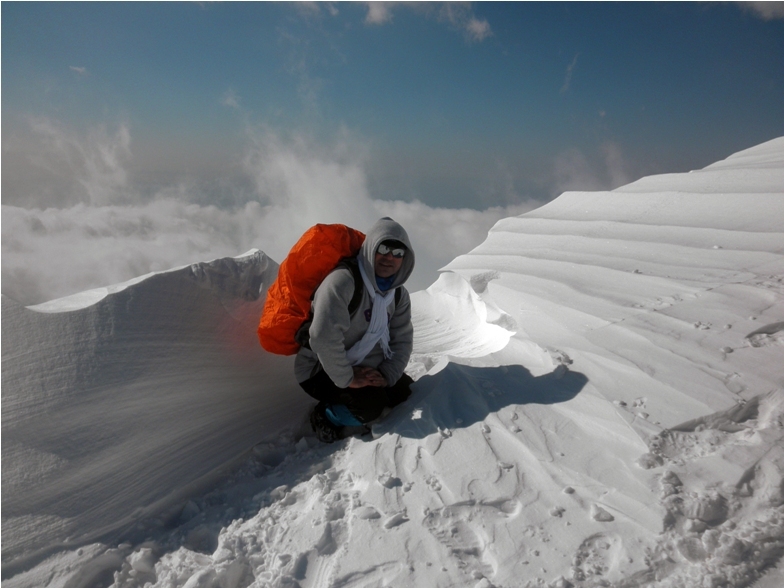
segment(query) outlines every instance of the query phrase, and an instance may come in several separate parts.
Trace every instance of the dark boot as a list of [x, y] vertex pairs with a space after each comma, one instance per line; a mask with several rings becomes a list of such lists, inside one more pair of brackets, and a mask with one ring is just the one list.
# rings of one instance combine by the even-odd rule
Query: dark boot
[[319, 441], [326, 443], [332, 443], [344, 438], [342, 428], [335, 425], [330, 422], [325, 413], [326, 405], [320, 402], [314, 408], [310, 416], [310, 423], [315, 434]]

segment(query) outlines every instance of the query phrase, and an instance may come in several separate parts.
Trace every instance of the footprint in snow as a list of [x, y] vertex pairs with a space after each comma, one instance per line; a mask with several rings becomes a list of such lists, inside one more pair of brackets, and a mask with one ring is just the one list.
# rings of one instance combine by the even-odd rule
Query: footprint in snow
[[391, 489], [403, 486], [402, 480], [399, 478], [394, 476], [388, 472], [385, 472], [378, 477], [378, 482], [387, 489]]
[[391, 529], [400, 525], [408, 521], [408, 519], [405, 512], [401, 512], [393, 515], [386, 520], [383, 525], [385, 529]]
[[373, 507], [369, 506], [362, 506], [355, 509], [354, 513], [359, 519], [364, 520], [372, 520], [377, 519], [381, 517], [380, 513]]
[[737, 373], [732, 373], [724, 378], [724, 384], [727, 389], [731, 392], [736, 394], [740, 394], [745, 390], [745, 386], [741, 379], [741, 375]]
[[750, 333], [745, 337], [749, 342], [751, 346], [757, 348], [769, 345], [775, 343], [782, 338], [773, 336], [784, 330], [784, 322], [777, 322], [766, 325]]
[[[424, 524], [437, 540], [447, 547], [451, 556], [458, 560], [458, 566], [465, 571], [472, 570], [474, 574], [478, 573], [483, 577], [492, 577], [496, 571], [497, 565], [492, 554], [492, 543], [479, 525], [473, 525], [473, 507], [469, 505], [446, 506], [439, 510], [427, 512], [424, 520]], [[481, 521], [483, 516], [476, 519]]]
[[610, 585], [601, 583], [607, 581], [606, 577], [617, 575], [623, 556], [624, 551], [621, 538], [613, 534], [598, 533], [585, 539], [579, 547], [572, 562], [571, 574], [574, 579], [580, 582], [590, 581], [592, 585]]

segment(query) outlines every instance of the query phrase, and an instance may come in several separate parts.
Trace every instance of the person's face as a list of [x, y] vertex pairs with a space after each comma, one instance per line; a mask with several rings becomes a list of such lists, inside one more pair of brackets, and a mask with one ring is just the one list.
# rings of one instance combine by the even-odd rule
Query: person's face
[[376, 250], [374, 268], [376, 275], [382, 278], [387, 278], [395, 274], [400, 270], [403, 261], [403, 257], [394, 257], [391, 250], [384, 254], [383, 254]]

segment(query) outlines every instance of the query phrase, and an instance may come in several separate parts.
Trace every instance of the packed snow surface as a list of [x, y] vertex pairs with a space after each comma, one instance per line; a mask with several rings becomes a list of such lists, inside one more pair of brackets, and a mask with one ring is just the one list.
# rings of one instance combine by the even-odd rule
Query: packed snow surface
[[304, 426], [311, 403], [293, 380], [293, 360], [264, 353], [254, 337], [265, 290], [278, 267], [260, 251], [145, 276], [134, 281], [25, 309], [3, 297], [2, 346], [2, 529], [3, 587], [362, 587], [401, 586], [446, 587], [782, 587], [784, 542], [784, 149], [783, 137], [742, 152], [697, 172], [649, 177], [611, 192], [567, 193], [532, 213], [498, 222], [481, 246], [450, 263], [429, 290], [413, 293], [415, 348], [408, 371], [416, 380], [412, 397], [373, 426], [373, 434], [323, 446]]

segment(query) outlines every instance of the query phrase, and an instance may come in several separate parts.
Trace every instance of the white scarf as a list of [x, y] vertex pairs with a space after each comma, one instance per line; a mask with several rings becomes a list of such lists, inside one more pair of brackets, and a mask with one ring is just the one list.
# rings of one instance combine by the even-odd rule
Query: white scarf
[[394, 299], [395, 289], [391, 289], [385, 294], [376, 291], [375, 286], [368, 277], [364, 268], [363, 260], [359, 258], [359, 269], [365, 286], [373, 299], [372, 313], [369, 326], [363, 337], [348, 350], [346, 355], [349, 362], [353, 366], [360, 364], [380, 340], [385, 358], [390, 359], [393, 354], [389, 347], [389, 334], [387, 309]]

